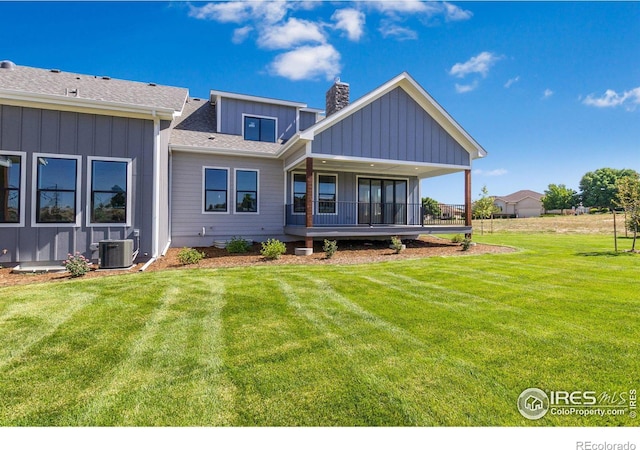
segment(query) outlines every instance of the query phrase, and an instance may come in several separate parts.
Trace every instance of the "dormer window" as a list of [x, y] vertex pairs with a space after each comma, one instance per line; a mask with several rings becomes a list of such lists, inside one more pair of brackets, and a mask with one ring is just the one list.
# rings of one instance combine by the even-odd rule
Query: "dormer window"
[[250, 116], [244, 115], [244, 122], [243, 131], [245, 140], [267, 142], [276, 142], [276, 118], [256, 116]]

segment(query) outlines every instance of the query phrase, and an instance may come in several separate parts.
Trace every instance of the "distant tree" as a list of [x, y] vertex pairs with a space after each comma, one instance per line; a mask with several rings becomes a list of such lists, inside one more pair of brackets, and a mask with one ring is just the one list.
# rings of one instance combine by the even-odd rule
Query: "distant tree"
[[428, 197], [424, 197], [426, 198], [422, 198], [422, 202], [423, 214], [424, 216], [441, 217], [441, 210], [440, 205], [435, 199]]
[[499, 210], [494, 204], [494, 199], [489, 195], [486, 185], [481, 190], [480, 197], [477, 201], [473, 203], [472, 210], [473, 216], [481, 220], [481, 236], [484, 232], [484, 219], [492, 217], [494, 213]]
[[616, 184], [617, 180], [626, 176], [637, 177], [640, 175], [635, 170], [629, 169], [621, 169], [601, 168], [592, 172], [588, 172], [582, 177], [579, 186], [584, 207], [603, 207], [610, 208], [613, 206], [617, 191]]
[[625, 225], [629, 231], [633, 232], [633, 239], [631, 251], [635, 251], [635, 245], [638, 231], [640, 228], [640, 176], [626, 176], [619, 179], [616, 184], [617, 190], [617, 195], [615, 201], [617, 205], [622, 207], [625, 211], [626, 217], [626, 221]]
[[569, 209], [577, 205], [578, 201], [577, 193], [575, 190], [568, 188], [563, 184], [555, 185], [557, 184], [549, 184], [548, 189], [544, 191], [545, 194], [541, 200], [546, 211], [551, 210], [560, 209], [564, 213], [564, 209]]

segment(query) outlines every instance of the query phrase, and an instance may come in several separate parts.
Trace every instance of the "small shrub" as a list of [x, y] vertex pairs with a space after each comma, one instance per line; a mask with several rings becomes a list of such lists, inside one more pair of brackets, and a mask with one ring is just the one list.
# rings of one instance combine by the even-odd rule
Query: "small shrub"
[[261, 255], [268, 259], [279, 259], [282, 254], [286, 253], [286, 248], [285, 244], [280, 241], [276, 239], [268, 239], [267, 242], [262, 243]]
[[226, 250], [230, 253], [247, 253], [250, 249], [252, 244], [240, 237], [232, 237], [230, 241], [226, 244]]
[[179, 251], [177, 255], [179, 262], [183, 265], [197, 264], [205, 257], [205, 253], [192, 248], [188, 248], [184, 247]]
[[71, 277], [79, 277], [85, 275], [90, 269], [90, 263], [88, 259], [83, 256], [80, 252], [77, 252], [73, 255], [69, 253], [67, 258], [63, 263], [66, 269], [71, 275]]
[[323, 249], [326, 255], [326, 259], [331, 259], [335, 253], [336, 253], [338, 248], [337, 243], [338, 242], [334, 240], [332, 241], [325, 239], [324, 242]]
[[394, 253], [399, 254], [403, 249], [403, 244], [400, 238], [394, 235], [391, 239], [391, 248], [396, 252]]
[[452, 243], [457, 244], [462, 243], [464, 238], [463, 237], [461, 234], [456, 234], [451, 240]]
[[472, 242], [472, 241], [470, 238], [466, 237], [462, 240], [462, 250], [464, 251], [468, 251], [471, 246]]

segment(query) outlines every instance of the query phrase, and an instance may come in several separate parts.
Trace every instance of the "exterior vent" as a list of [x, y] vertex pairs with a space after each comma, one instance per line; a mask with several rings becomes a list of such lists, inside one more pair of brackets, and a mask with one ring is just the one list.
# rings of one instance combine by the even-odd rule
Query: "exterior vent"
[[50, 72], [53, 73], [61, 73], [61, 70], [59, 69], [50, 69]]
[[133, 253], [133, 240], [129, 239], [125, 240], [103, 240], [99, 242], [99, 257], [100, 261], [99, 268], [104, 269], [128, 268], [133, 265], [132, 257]]
[[16, 68], [16, 64], [11, 61], [7, 60], [2, 60], [4, 61], [0, 61], [0, 68], [3, 69], [13, 70]]

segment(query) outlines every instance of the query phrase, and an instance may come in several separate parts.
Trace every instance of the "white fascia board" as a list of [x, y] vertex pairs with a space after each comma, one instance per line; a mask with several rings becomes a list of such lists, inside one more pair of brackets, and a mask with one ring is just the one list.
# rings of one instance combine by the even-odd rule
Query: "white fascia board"
[[297, 108], [306, 108], [308, 104], [297, 102], [289, 101], [249, 95], [228, 92], [215, 90], [211, 90], [210, 93], [211, 98], [218, 97], [228, 98], [247, 101], [271, 104], [276, 105], [287, 106]]
[[112, 115], [122, 115], [127, 117], [152, 116], [156, 116], [163, 120], [172, 120], [176, 117], [180, 116], [181, 112], [170, 108], [166, 108], [147, 106], [135, 106], [125, 103], [98, 101], [83, 98], [73, 97], [66, 97], [58, 95], [46, 94], [25, 93], [16, 91], [0, 89], [0, 103], [5, 103], [5, 100], [22, 103], [23, 102], [33, 106], [45, 109], [52, 109], [79, 112], [84, 112], [102, 114], [108, 112]]
[[316, 113], [318, 114], [323, 113], [326, 111], [323, 109], [313, 108], [307, 107], [303, 107], [299, 109], [301, 110], [299, 111], [306, 112]]
[[472, 167], [469, 165], [456, 165], [437, 163], [422, 162], [398, 160], [394, 160], [375, 158], [371, 158], [347, 156], [316, 153], [310, 153], [306, 156], [318, 159], [343, 161], [348, 162], [358, 162], [370, 164], [382, 164], [403, 165], [417, 167], [433, 167], [460, 170], [467, 170]]

